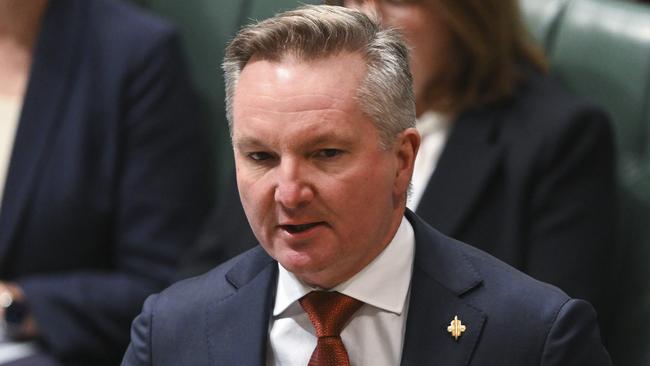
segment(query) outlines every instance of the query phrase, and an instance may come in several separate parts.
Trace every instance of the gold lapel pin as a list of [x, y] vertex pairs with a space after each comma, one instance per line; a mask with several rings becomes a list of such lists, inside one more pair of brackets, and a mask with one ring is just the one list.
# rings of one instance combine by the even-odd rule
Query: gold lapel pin
[[466, 326], [462, 324], [461, 320], [459, 320], [457, 315], [456, 315], [447, 328], [447, 331], [455, 338], [456, 342], [458, 339], [462, 334], [462, 333], [466, 331]]

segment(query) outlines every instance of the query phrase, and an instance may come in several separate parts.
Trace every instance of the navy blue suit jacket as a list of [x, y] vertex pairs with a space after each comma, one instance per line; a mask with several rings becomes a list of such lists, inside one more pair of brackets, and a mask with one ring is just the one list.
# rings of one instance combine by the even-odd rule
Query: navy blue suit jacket
[[[522, 366], [526, 365], [589, 366], [610, 365], [609, 357], [601, 343], [594, 310], [587, 302], [571, 299], [559, 289], [535, 280], [477, 249], [444, 236], [429, 226], [411, 212], [406, 213], [414, 229], [416, 246], [402, 365], [441, 365], [452, 366], [469, 365]], [[131, 343], [123, 361], [122, 366], [169, 365], [265, 365], [267, 338], [277, 276], [277, 263], [267, 255], [261, 247], [256, 247], [201, 276], [180, 282], [146, 301], [142, 312], [132, 326]], [[468, 328], [456, 342], [445, 329], [456, 314]]]
[[0, 279], [15, 281], [21, 286], [38, 324], [45, 349], [67, 363], [98, 364], [119, 362], [128, 342], [129, 324], [139, 311], [146, 296], [167, 286], [180, 254], [193, 241], [211, 202], [212, 183], [209, 147], [202, 143], [205, 134], [197, 117], [195, 99], [187, 80], [176, 33], [168, 23], [138, 11], [131, 5], [108, 0], [51, 0], [45, 14], [37, 43], [8, 173], [0, 215]]

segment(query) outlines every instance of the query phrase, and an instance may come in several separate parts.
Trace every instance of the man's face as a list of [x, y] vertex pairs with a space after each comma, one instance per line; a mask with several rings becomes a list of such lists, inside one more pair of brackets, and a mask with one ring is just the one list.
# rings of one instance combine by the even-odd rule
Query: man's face
[[409, 129], [398, 136], [393, 148], [381, 149], [378, 131], [369, 118], [362, 114], [356, 96], [356, 91], [366, 71], [362, 58], [356, 54], [343, 53], [333, 57], [312, 61], [297, 61], [289, 56], [277, 62], [251, 59], [242, 72], [235, 93], [233, 107], [233, 142], [240, 198], [253, 231], [265, 250], [283, 266], [308, 284], [330, 288], [350, 278], [376, 257], [392, 239], [403, 215], [405, 195], [420, 137], [414, 129]]

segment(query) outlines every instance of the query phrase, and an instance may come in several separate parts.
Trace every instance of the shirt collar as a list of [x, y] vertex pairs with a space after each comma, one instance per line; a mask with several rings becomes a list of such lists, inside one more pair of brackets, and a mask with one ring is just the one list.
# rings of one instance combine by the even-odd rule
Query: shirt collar
[[[400, 225], [394, 237], [387, 247], [370, 263], [353, 277], [338, 285], [332, 289], [370, 305], [392, 313], [401, 314], [404, 309], [411, 279], [414, 255], [415, 240], [413, 228], [404, 216]], [[279, 271], [275, 303], [273, 315], [277, 316], [284, 312], [291, 305], [309, 292], [317, 289], [309, 286], [300, 281], [295, 275], [288, 271], [278, 263]]]

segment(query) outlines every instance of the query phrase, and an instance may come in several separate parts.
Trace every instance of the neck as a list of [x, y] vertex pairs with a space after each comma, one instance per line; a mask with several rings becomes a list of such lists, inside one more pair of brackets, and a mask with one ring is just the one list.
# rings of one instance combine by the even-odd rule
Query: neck
[[31, 47], [35, 40], [39, 30], [42, 16], [49, 0], [0, 0], [0, 38], [10, 39], [24, 47]]

